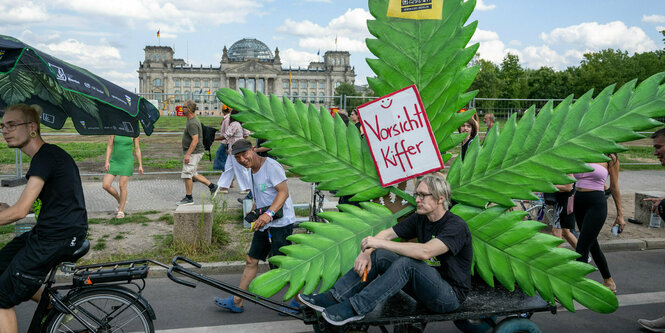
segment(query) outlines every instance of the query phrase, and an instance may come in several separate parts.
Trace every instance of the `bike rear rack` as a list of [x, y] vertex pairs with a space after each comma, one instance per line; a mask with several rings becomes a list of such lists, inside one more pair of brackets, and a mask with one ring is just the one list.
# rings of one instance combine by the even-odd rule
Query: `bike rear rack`
[[142, 259], [138, 260], [115, 263], [108, 263], [76, 267], [74, 274], [72, 283], [75, 287], [88, 286], [98, 283], [116, 282], [120, 281], [129, 282], [136, 279], [144, 279], [148, 276], [149, 268], [148, 261]]

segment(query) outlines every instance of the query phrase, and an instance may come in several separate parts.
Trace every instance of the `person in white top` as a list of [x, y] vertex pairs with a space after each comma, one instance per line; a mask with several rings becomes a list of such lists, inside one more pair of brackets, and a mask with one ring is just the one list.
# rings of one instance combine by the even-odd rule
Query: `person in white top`
[[222, 107], [223, 119], [220, 123], [220, 135], [213, 140], [220, 141], [221, 144], [217, 151], [215, 155], [215, 159], [213, 162], [213, 170], [224, 170], [227, 158], [227, 152], [228, 148], [225, 135], [226, 130], [230, 123], [230, 116], [231, 110], [228, 106], [224, 105]]
[[[239, 288], [247, 290], [251, 282], [257, 274], [259, 260], [265, 261], [269, 256], [280, 255], [280, 247], [291, 244], [286, 238], [292, 234], [295, 215], [292, 201], [290, 197], [286, 181], [287, 179], [283, 168], [275, 159], [258, 156], [250, 141], [243, 139], [234, 143], [231, 151], [234, 159], [243, 166], [250, 169], [251, 174], [252, 190], [255, 202], [253, 207], [258, 208], [268, 207], [253, 223], [254, 233], [250, 249], [246, 257], [246, 264], [241, 279]], [[231, 296], [225, 299], [215, 298], [215, 304], [234, 313], [244, 312], [243, 298]], [[284, 215], [278, 219], [275, 215], [281, 209]], [[300, 305], [293, 300], [290, 306], [297, 307]]]
[[[241, 122], [231, 119], [230, 123], [223, 134], [225, 137], [227, 145], [227, 151], [229, 154], [229, 158], [227, 158], [224, 170], [217, 183], [221, 193], [227, 193], [235, 175], [240, 189], [240, 194], [245, 195], [250, 191], [250, 186], [249, 173], [246, 167], [240, 165], [236, 159], [231, 157], [231, 148], [233, 144], [239, 140], [245, 139], [249, 136], [250, 132], [243, 128]], [[238, 113], [238, 110], [232, 110], [231, 115]]]

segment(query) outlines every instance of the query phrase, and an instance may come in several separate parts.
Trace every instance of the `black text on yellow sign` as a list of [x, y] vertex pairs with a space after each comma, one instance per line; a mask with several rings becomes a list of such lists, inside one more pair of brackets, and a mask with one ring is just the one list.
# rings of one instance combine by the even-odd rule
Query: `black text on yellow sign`
[[387, 15], [389, 17], [419, 20], [442, 20], [442, 12], [443, 0], [390, 0]]

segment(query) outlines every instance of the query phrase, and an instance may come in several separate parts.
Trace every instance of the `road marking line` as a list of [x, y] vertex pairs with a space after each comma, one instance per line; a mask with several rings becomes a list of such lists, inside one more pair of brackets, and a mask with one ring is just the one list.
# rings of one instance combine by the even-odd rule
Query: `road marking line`
[[[283, 321], [278, 321], [255, 323], [227, 325], [177, 329], [158, 330], [155, 332], [162, 333], [206, 333], [229, 332], [248, 333], [263, 332], [272, 333], [295, 332], [312, 332], [312, 327], [298, 320], [287, 320]], [[642, 293], [618, 295], [619, 307], [660, 303], [665, 303], [665, 291], [661, 292], [656, 292]], [[588, 309], [575, 301], [575, 311], [588, 310]], [[567, 311], [560, 304], [556, 307], [558, 311]]]
[[222, 332], [247, 333], [266, 332], [270, 333], [299, 332], [309, 332], [313, 331], [311, 326], [303, 324], [303, 322], [299, 320], [286, 320], [284, 321], [277, 321], [256, 323], [240, 324], [205, 327], [159, 330], [157, 330], [156, 333], [215, 333]]
[[[663, 292], [653, 292], [643, 293], [629, 294], [617, 295], [619, 303], [619, 307], [661, 303], [665, 303], [665, 291]], [[580, 304], [576, 302], [574, 302], [575, 311], [588, 310], [587, 308]], [[566, 310], [563, 306], [559, 305], [557, 307], [557, 311], [564, 311]]]

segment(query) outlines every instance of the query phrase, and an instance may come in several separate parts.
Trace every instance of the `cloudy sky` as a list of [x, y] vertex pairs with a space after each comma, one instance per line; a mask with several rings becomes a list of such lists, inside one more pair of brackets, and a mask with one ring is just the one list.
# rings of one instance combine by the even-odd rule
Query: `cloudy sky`
[[[357, 75], [356, 84], [366, 84], [366, 77], [373, 75], [364, 59], [373, 56], [365, 47], [364, 39], [370, 36], [365, 23], [371, 17], [365, 1], [337, 0], [118, 0], [103, 2], [84, 0], [30, 0], [16, 1], [0, 0], [0, 12], [6, 13], [0, 23], [0, 34], [13, 36], [43, 51], [90, 70], [132, 91], [138, 88], [138, 66], [144, 55], [143, 48], [147, 45], [165, 45], [174, 47], [178, 58], [182, 58], [195, 66], [219, 66], [222, 50], [242, 38], [258, 38], [272, 50], [279, 48], [283, 66], [305, 66], [327, 50], [349, 50]], [[479, 0], [476, 9], [469, 21], [478, 20], [479, 24], [471, 43], [480, 42], [479, 57], [499, 63], [507, 52], [519, 55], [523, 66], [533, 68], [548, 66], [558, 69], [578, 65], [583, 53], [609, 48], [625, 50], [629, 53], [651, 51], [665, 47], [659, 30], [665, 30], [665, 0], [559, 0], [555, 1], [533, 0]], [[160, 41], [155, 35], [160, 30]]]

